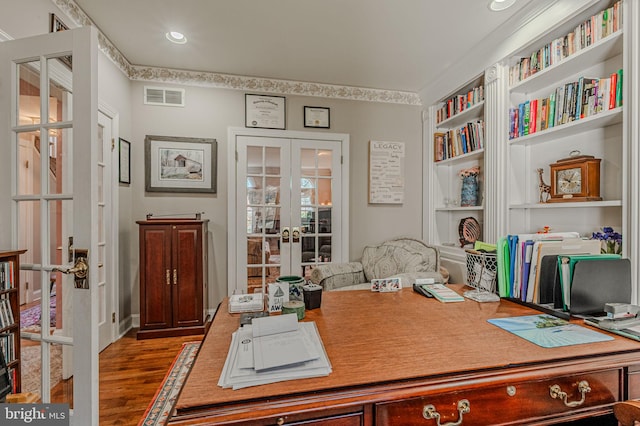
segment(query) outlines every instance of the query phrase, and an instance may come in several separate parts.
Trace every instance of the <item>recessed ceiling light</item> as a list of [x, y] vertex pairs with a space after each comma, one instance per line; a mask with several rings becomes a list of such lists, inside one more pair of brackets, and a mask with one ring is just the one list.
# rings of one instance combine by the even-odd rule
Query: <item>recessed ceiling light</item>
[[514, 4], [516, 0], [491, 0], [489, 4], [489, 9], [493, 11], [500, 11], [504, 10], [508, 8]]
[[166, 38], [170, 41], [177, 44], [184, 44], [188, 41], [184, 34], [179, 32], [173, 31], [166, 33]]

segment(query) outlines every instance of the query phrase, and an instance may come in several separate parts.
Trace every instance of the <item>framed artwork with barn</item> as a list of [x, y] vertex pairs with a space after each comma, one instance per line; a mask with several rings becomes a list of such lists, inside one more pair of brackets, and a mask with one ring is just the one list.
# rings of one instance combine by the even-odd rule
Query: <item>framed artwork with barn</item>
[[216, 139], [160, 136], [146, 135], [145, 140], [145, 190], [149, 192], [183, 192], [216, 193], [217, 173], [217, 143]]

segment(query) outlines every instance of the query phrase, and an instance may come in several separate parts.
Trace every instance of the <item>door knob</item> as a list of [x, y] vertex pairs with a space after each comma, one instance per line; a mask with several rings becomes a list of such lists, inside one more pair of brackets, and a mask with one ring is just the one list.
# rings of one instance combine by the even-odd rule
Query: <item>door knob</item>
[[53, 268], [53, 271], [57, 271], [66, 274], [73, 274], [74, 276], [75, 288], [80, 288], [87, 289], [88, 287], [87, 276], [89, 267], [86, 258], [80, 256], [75, 259], [75, 264], [71, 267], [67, 268], [59, 267]]

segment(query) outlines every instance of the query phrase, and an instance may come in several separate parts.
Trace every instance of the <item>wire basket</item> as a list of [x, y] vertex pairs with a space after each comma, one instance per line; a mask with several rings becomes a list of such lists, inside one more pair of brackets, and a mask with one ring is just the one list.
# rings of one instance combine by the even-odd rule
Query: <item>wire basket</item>
[[485, 253], [473, 251], [466, 251], [467, 285], [475, 289], [464, 292], [464, 296], [470, 299], [480, 302], [486, 302], [499, 301], [500, 299], [496, 293], [497, 281], [497, 257], [495, 253]]

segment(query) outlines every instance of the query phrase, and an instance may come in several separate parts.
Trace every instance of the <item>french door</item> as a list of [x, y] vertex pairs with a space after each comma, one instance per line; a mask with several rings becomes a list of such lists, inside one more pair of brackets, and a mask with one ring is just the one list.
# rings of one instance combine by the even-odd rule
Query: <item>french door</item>
[[[0, 121], [0, 144], [5, 155], [0, 158], [0, 168], [4, 173], [2, 182], [12, 182], [0, 191], [2, 224], [10, 224], [11, 246], [27, 249], [30, 254], [21, 265], [22, 273], [31, 287], [29, 297], [40, 298], [41, 317], [38, 327], [20, 332], [28, 343], [23, 345], [21, 355], [23, 362], [35, 358], [37, 365], [23, 366], [23, 390], [25, 390], [25, 375], [35, 370], [40, 372], [35, 385], [42, 402], [69, 403], [71, 410], [71, 425], [98, 425], [98, 292], [97, 288], [100, 252], [99, 246], [100, 220], [99, 200], [105, 183], [99, 177], [97, 99], [97, 32], [92, 26], [78, 29], [0, 43], [0, 116], [8, 118]], [[58, 380], [65, 380], [65, 387], [73, 386], [73, 401], [51, 393], [51, 389]], [[75, 276], [60, 273], [69, 269], [75, 264], [80, 273]], [[37, 348], [35, 356], [25, 354], [29, 348]]]
[[256, 134], [235, 134], [233, 138], [237, 155], [233, 190], [235, 213], [230, 218], [235, 217], [235, 236], [229, 239], [234, 245], [234, 263], [230, 270], [229, 292], [252, 292], [264, 289], [267, 284], [275, 281], [280, 275], [297, 275], [308, 279], [312, 268], [321, 263], [340, 262], [346, 254], [347, 241], [344, 226], [348, 207], [344, 202], [348, 190], [345, 186], [345, 166], [342, 161], [344, 150], [348, 150], [348, 138], [343, 135], [333, 138], [329, 135], [287, 132]]

